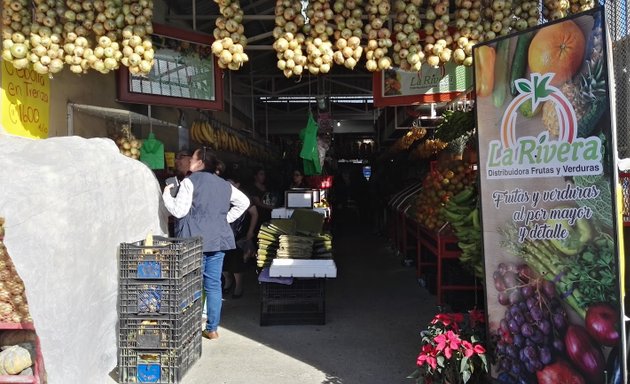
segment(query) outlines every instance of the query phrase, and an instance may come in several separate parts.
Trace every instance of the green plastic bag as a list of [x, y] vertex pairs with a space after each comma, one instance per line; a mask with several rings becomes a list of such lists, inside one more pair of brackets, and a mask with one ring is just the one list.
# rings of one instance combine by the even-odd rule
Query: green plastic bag
[[314, 119], [312, 113], [310, 113], [306, 127], [300, 131], [300, 138], [303, 143], [300, 156], [303, 160], [304, 168], [304, 174], [308, 176], [321, 174], [321, 166], [317, 144], [318, 125]]
[[151, 169], [160, 169], [160, 170], [165, 168], [164, 150], [164, 144], [155, 138], [154, 132], [150, 132], [147, 139], [143, 141], [142, 146], [140, 150], [140, 160], [144, 163]]

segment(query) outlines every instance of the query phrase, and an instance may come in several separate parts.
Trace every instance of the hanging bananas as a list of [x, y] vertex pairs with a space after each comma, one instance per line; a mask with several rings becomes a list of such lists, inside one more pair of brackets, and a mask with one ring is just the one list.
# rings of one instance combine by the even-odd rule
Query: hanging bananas
[[440, 212], [441, 216], [445, 221], [449, 222], [459, 240], [458, 245], [461, 250], [460, 261], [463, 265], [474, 273], [478, 278], [483, 278], [484, 273], [482, 253], [480, 216], [478, 206], [478, 195], [476, 191], [473, 187], [467, 187], [459, 193], [448, 200]]

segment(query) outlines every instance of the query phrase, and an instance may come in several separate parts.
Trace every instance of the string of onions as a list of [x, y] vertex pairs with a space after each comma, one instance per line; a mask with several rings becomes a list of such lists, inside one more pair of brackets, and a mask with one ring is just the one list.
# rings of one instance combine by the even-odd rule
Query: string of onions
[[333, 6], [335, 29], [334, 33], [335, 43], [333, 57], [335, 64], [342, 65], [349, 69], [353, 69], [362, 56], [363, 48], [361, 45], [361, 39], [363, 32], [363, 23], [361, 19], [363, 11], [363, 0], [350, 0], [346, 1], [340, 0], [335, 0]]
[[574, 14], [586, 11], [594, 8], [596, 4], [595, 0], [570, 0], [570, 14]]
[[219, 6], [219, 10], [221, 14], [215, 21], [215, 28], [213, 33], [216, 40], [212, 45], [212, 52], [218, 59], [218, 64], [221, 69], [239, 70], [245, 62], [249, 60], [248, 56], [244, 51], [247, 44], [247, 39], [244, 34], [243, 15], [242, 9], [238, 0], [214, 0]]
[[392, 67], [392, 61], [388, 54], [388, 49], [393, 46], [391, 35], [391, 31], [386, 27], [391, 9], [391, 4], [389, 0], [369, 0], [366, 4], [365, 10], [368, 16], [368, 22], [365, 26], [364, 31], [367, 35], [367, 44], [365, 48], [366, 60], [366, 69], [371, 72], [388, 69]]
[[412, 0], [410, 3], [403, 0], [395, 0], [393, 8], [395, 13], [394, 34], [396, 42], [393, 46], [393, 52], [392, 56], [394, 64], [404, 70], [411, 71], [419, 71], [425, 58], [420, 41], [420, 35], [418, 31], [421, 27], [420, 8], [422, 5], [422, 0]]
[[136, 75], [145, 76], [149, 74], [153, 65], [154, 57], [154, 51], [150, 35], [153, 31], [151, 22], [153, 15], [153, 0], [124, 0], [122, 10], [125, 26], [122, 31], [122, 57], [120, 61], [123, 65], [127, 66], [131, 75]]
[[571, 5], [568, 0], [543, 0], [543, 15], [545, 19], [550, 20], [555, 20], [563, 18], [567, 16], [570, 9]]
[[512, 23], [512, 1], [508, 0], [491, 0], [488, 6], [483, 7], [483, 12], [484, 40], [491, 40], [499, 36], [503, 36], [509, 34]]
[[538, 25], [538, 21], [540, 17], [540, 13], [538, 5], [538, 1], [530, 0], [523, 0], [520, 4], [516, 4], [512, 12], [514, 20], [512, 27], [519, 31]]
[[451, 60], [453, 39], [448, 30], [450, 20], [449, 11], [449, 0], [430, 0], [426, 12], [425, 17], [429, 22], [425, 24], [424, 29], [426, 35], [424, 48], [427, 64], [434, 68]]
[[64, 53], [61, 47], [62, 35], [62, 31], [60, 23], [58, 23], [58, 16], [57, 9], [63, 10], [63, 3], [59, 3], [53, 0], [49, 3], [45, 0], [35, 0], [35, 18], [32, 22], [31, 28], [32, 32], [29, 38], [30, 50], [28, 57], [34, 71], [40, 74], [53, 74], [62, 70]]
[[481, 19], [481, 0], [456, 0], [455, 4], [456, 8], [455, 15], [455, 26], [456, 30], [453, 36], [453, 44], [454, 48], [452, 57], [454, 62], [459, 65], [471, 66], [473, 64], [472, 47], [482, 40], [484, 31]]
[[21, 69], [29, 66], [29, 61], [27, 57], [30, 49], [30, 41], [25, 37], [31, 34], [31, 14], [28, 7], [29, 5], [27, 0], [3, 0], [2, 17], [2, 59], [13, 64], [14, 68]]
[[277, 66], [287, 78], [295, 75], [301, 76], [307, 63], [307, 59], [302, 50], [302, 45], [305, 40], [305, 36], [301, 31], [305, 25], [305, 19], [302, 13], [302, 6], [301, 2], [288, 0], [277, 0], [275, 10], [275, 27], [273, 31], [274, 41], [273, 46], [278, 59]]
[[335, 34], [332, 26], [328, 25], [328, 22], [333, 19], [333, 12], [329, 4], [326, 0], [310, 0], [306, 11], [308, 22], [304, 25], [303, 30], [306, 37], [305, 43], [306, 47], [307, 61], [306, 68], [311, 74], [316, 75], [320, 73], [328, 73], [332, 67], [334, 53], [332, 47], [332, 42], [328, 39]]

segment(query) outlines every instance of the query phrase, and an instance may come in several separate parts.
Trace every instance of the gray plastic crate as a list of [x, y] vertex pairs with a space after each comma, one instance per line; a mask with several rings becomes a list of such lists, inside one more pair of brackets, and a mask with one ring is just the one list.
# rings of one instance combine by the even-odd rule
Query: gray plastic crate
[[158, 350], [150, 349], [144, 350], [129, 348], [119, 348], [118, 356], [119, 384], [144, 383], [167, 384], [175, 384], [179, 383], [190, 368], [200, 357], [202, 352], [201, 329], [196, 327], [197, 331], [190, 335], [190, 339], [186, 340], [181, 347], [163, 350]]
[[202, 304], [201, 300], [196, 300], [193, 305], [187, 308], [177, 315], [148, 318], [145, 316], [132, 315], [128, 316], [121, 316], [119, 320], [119, 348], [146, 349], [170, 349], [180, 347], [185, 341], [191, 338], [192, 333], [199, 332], [200, 328], [202, 312]]
[[179, 279], [153, 280], [144, 280], [122, 279], [119, 282], [119, 316], [130, 315], [177, 315], [192, 304], [201, 297], [202, 291], [202, 277], [201, 270], [197, 269]]
[[155, 236], [153, 246], [145, 246], [143, 241], [132, 243], [120, 243], [119, 279], [179, 279], [191, 272], [201, 268], [202, 254], [202, 242], [201, 237], [183, 238], [166, 238]]

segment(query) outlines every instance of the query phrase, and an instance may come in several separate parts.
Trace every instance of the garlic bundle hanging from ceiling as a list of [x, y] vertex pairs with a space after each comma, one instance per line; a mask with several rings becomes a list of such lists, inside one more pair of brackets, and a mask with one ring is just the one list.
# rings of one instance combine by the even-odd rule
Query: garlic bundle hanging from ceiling
[[63, 11], [64, 5], [62, 0], [35, 0], [35, 18], [31, 26], [31, 34], [29, 38], [30, 46], [29, 61], [30, 61], [34, 71], [40, 74], [51, 74], [60, 72], [63, 68], [63, 64], [64, 52], [61, 46], [62, 40], [62, 28], [60, 23], [58, 23], [58, 14]]
[[426, 10], [426, 16], [427, 22], [424, 27], [425, 34], [426, 32], [424, 51], [426, 55], [427, 64], [433, 67], [437, 67], [450, 61], [453, 53], [451, 48], [453, 39], [448, 30], [450, 20], [449, 11], [449, 0], [429, 0], [429, 6]]
[[369, 0], [365, 9], [368, 16], [368, 22], [365, 26], [364, 30], [367, 35], [367, 44], [365, 48], [366, 60], [367, 58], [366, 67], [370, 72], [389, 69], [392, 65], [392, 61], [388, 54], [388, 49], [393, 46], [391, 36], [391, 32], [386, 26], [391, 8], [390, 0]]
[[306, 12], [308, 20], [304, 27], [304, 32], [306, 36], [305, 45], [306, 43], [307, 63], [306, 68], [311, 74], [316, 75], [320, 73], [329, 73], [333, 62], [333, 55], [332, 42], [328, 39], [335, 34], [332, 26], [328, 25], [328, 22], [333, 19], [334, 14], [327, 0], [310, 0]]
[[421, 26], [420, 12], [419, 11], [422, 4], [422, 0], [413, 0], [409, 3], [404, 0], [395, 0], [393, 4], [395, 13], [394, 34], [396, 43], [393, 46], [393, 52], [392, 56], [394, 63], [403, 70], [412, 71], [419, 71], [425, 58], [420, 41], [420, 35], [418, 32]]
[[212, 52], [218, 59], [218, 64], [220, 68], [233, 70], [237, 70], [241, 68], [243, 64], [249, 60], [248, 56], [244, 51], [247, 44], [247, 39], [244, 34], [243, 13], [238, 0], [214, 0], [219, 6], [219, 10], [222, 16], [218, 17], [215, 22], [216, 26], [213, 33], [215, 40], [212, 45]]
[[455, 4], [456, 8], [455, 15], [455, 26], [456, 30], [453, 36], [453, 50], [452, 57], [454, 62], [459, 65], [471, 66], [473, 62], [472, 49], [474, 45], [481, 41], [484, 31], [481, 16], [481, 0], [456, 0]]
[[124, 0], [122, 10], [125, 26], [122, 31], [122, 57], [120, 61], [123, 65], [127, 66], [132, 75], [147, 76], [151, 70], [154, 60], [154, 51], [150, 34], [153, 33], [151, 21], [153, 16], [153, 0]]
[[335, 28], [334, 34], [335, 40], [335, 44], [333, 56], [334, 62], [339, 65], [343, 65], [349, 69], [353, 69], [362, 56], [363, 48], [361, 45], [361, 39], [363, 32], [363, 23], [361, 19], [363, 12], [363, 0], [351, 0], [347, 1], [339, 0], [335, 0], [333, 5]]
[[13, 64], [15, 68], [20, 69], [27, 68], [29, 64], [28, 54], [30, 49], [30, 43], [27, 38], [31, 32], [31, 14], [29, 10], [29, 2], [26, 0], [3, 0], [2, 17], [2, 59]]
[[284, 75], [288, 78], [294, 75], [300, 76], [303, 72], [307, 59], [302, 50], [302, 45], [305, 40], [304, 34], [300, 32], [305, 24], [305, 19], [302, 13], [302, 5], [300, 1], [282, 0], [277, 0], [275, 10], [275, 27], [273, 31], [273, 35], [275, 39], [273, 46], [278, 58], [277, 67], [282, 70]]

